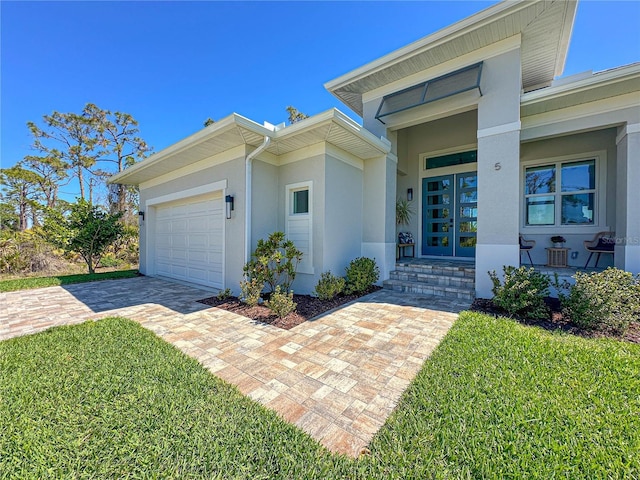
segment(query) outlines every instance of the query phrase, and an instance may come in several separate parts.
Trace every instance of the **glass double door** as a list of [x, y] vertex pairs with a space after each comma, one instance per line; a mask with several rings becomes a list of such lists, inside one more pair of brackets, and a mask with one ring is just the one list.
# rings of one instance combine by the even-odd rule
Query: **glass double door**
[[422, 182], [422, 255], [428, 255], [455, 256], [460, 257], [474, 257], [477, 233], [477, 171], [464, 173], [424, 178]]

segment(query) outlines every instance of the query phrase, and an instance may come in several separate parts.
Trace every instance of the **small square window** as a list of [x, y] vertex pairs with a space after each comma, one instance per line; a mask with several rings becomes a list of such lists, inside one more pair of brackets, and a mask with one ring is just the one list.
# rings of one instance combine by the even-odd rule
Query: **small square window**
[[298, 190], [293, 192], [293, 205], [292, 214], [304, 214], [309, 213], [309, 192], [308, 188], [303, 190]]

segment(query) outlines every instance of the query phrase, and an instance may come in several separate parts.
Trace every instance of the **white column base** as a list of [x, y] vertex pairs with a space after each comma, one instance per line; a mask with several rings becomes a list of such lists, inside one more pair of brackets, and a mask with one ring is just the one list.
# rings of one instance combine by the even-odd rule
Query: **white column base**
[[476, 271], [475, 281], [476, 295], [479, 298], [493, 298], [492, 289], [493, 285], [487, 272], [495, 270], [500, 276], [503, 271], [503, 266], [514, 266], [518, 267], [520, 265], [519, 252], [519, 245], [497, 245], [477, 244], [476, 249], [475, 265]]
[[614, 262], [616, 267], [630, 272], [634, 274], [640, 274], [640, 245], [615, 245], [615, 257]]
[[361, 255], [375, 260], [380, 270], [380, 277], [378, 283], [376, 284], [381, 285], [383, 281], [389, 278], [391, 271], [395, 270], [396, 243], [385, 243], [363, 242], [362, 244]]

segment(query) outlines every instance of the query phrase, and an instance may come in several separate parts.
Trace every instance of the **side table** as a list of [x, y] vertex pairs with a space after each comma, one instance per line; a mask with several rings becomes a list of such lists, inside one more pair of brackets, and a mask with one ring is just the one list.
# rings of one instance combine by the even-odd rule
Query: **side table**
[[547, 254], [547, 266], [552, 267], [567, 267], [568, 254], [569, 248], [560, 248], [550, 247], [546, 248]]

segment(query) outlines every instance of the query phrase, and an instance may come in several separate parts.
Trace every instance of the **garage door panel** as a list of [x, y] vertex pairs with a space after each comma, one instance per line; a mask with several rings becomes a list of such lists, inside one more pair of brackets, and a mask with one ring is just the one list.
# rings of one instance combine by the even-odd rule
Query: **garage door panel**
[[188, 238], [188, 244], [189, 248], [194, 248], [198, 249], [198, 248], [202, 249], [208, 247], [209, 243], [210, 236], [204, 233], [191, 233]]
[[182, 204], [175, 204], [156, 207], [156, 237], [155, 248], [156, 272], [161, 275], [214, 287], [222, 288], [223, 236], [223, 198], [219, 197], [196, 201], [186, 201]]

